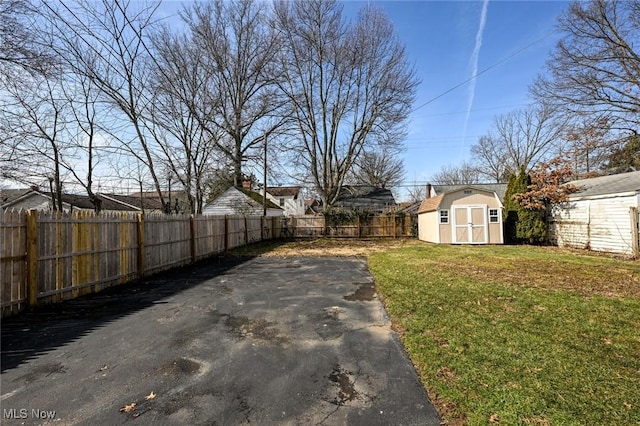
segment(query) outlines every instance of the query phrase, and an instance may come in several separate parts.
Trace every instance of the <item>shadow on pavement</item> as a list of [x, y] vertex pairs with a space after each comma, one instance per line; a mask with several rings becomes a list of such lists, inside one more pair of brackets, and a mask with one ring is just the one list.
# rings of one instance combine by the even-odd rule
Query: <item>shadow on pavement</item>
[[0, 371], [4, 373], [35, 357], [79, 338], [116, 320], [156, 304], [164, 303], [163, 299], [188, 289], [222, 273], [250, 259], [249, 257], [226, 256], [206, 259], [191, 265], [163, 272], [127, 283], [111, 287], [99, 292], [59, 303], [40, 307], [32, 312], [26, 312], [2, 320], [0, 347]]

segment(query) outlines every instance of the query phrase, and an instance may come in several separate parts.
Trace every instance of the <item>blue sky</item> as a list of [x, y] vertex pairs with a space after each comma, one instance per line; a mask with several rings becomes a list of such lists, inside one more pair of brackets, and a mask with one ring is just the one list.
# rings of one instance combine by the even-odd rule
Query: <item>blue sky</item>
[[[344, 0], [344, 10], [346, 19], [355, 19], [358, 9], [368, 2], [381, 7], [393, 23], [400, 41], [405, 44], [409, 59], [415, 66], [417, 75], [421, 80], [409, 125], [409, 133], [405, 141], [406, 150], [403, 155], [406, 172], [404, 185], [425, 185], [444, 165], [456, 166], [471, 159], [470, 148], [480, 136], [489, 132], [494, 116], [525, 107], [529, 103], [528, 88], [538, 74], [544, 71], [544, 65], [559, 36], [555, 29], [557, 19], [570, 3], [565, 1], [539, 1], [493, 0], [442, 1], [422, 0], [404, 1]], [[170, 0], [164, 3], [165, 12], [179, 10], [182, 2]], [[401, 200], [407, 192], [401, 189], [397, 195]], [[474, 71], [482, 73], [473, 80]], [[480, 28], [484, 8], [484, 26]]]
[[[378, 1], [373, 3], [383, 8], [393, 23], [400, 40], [405, 44], [409, 58], [415, 65], [421, 82], [411, 118], [404, 156], [406, 172], [405, 184], [424, 184], [445, 165], [458, 165], [470, 159], [470, 148], [480, 136], [488, 132], [494, 116], [524, 107], [529, 103], [528, 90], [536, 75], [544, 71], [544, 64], [558, 39], [555, 27], [558, 18], [567, 6], [568, 2], [550, 1], [479, 1]], [[352, 14], [365, 2], [351, 1], [345, 3], [345, 12]], [[487, 68], [491, 68], [475, 79], [460, 85], [472, 77], [474, 70], [481, 72]], [[484, 28], [480, 31], [483, 8], [486, 6]]]

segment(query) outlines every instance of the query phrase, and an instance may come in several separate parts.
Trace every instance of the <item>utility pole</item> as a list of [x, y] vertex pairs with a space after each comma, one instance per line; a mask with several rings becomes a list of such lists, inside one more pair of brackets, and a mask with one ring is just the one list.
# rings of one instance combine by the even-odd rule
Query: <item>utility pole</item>
[[263, 168], [263, 216], [267, 216], [266, 192], [267, 184], [267, 135], [265, 132], [264, 139]]

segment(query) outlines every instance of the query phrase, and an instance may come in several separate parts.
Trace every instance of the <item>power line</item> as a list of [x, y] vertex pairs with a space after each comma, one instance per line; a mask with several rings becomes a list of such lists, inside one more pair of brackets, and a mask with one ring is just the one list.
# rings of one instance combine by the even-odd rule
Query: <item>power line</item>
[[551, 31], [540, 38], [516, 51], [510, 55], [495, 63], [487, 67], [473, 75], [469, 78], [459, 83], [445, 91], [433, 98], [420, 105], [412, 110], [413, 113], [418, 110], [462, 86], [483, 74], [488, 71], [494, 68], [519, 54], [542, 41], [554, 33], [554, 31]]

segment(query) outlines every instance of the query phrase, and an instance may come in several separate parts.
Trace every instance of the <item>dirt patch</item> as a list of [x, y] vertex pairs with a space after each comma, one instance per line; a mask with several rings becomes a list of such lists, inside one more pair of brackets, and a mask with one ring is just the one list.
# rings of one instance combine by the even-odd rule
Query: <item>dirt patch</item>
[[370, 283], [361, 283], [356, 291], [348, 296], [344, 296], [343, 299], [350, 301], [370, 301], [374, 299], [376, 295], [376, 291], [374, 285]]
[[253, 256], [272, 257], [276, 256], [289, 257], [299, 256], [310, 257], [350, 257], [354, 256], [358, 257], [365, 256], [371, 253], [378, 252], [390, 249], [410, 246], [419, 242], [413, 239], [366, 239], [344, 238], [317, 238], [315, 239], [300, 239], [292, 241], [283, 241], [276, 244], [272, 242], [260, 243], [238, 249], [231, 252], [230, 255], [239, 256]]

